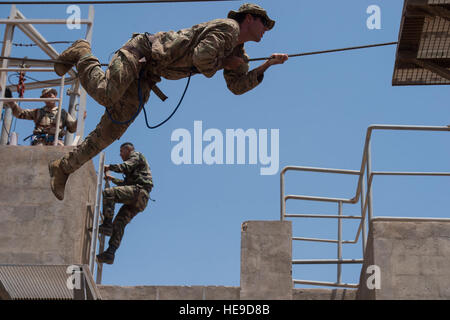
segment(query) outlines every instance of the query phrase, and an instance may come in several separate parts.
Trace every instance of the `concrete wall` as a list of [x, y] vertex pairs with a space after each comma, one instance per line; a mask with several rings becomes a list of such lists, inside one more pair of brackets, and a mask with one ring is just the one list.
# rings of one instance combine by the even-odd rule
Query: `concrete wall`
[[241, 292], [240, 296], [242, 300], [255, 299], [261, 300], [268, 299], [273, 299], [288, 300], [292, 299], [292, 291], [293, 287], [292, 278], [292, 225], [291, 221], [247, 221], [242, 224], [241, 237], [241, 271], [240, 282]]
[[92, 162], [87, 163], [75, 173], [70, 176], [66, 187], [65, 200], [61, 202], [55, 198], [50, 188], [48, 168], [48, 162], [59, 157], [69, 151], [73, 147], [32, 146], [0, 146], [0, 171], [2, 175], [0, 182], [0, 264], [70, 264], [75, 263], [84, 264], [88, 262], [90, 234], [86, 229], [86, 225], [91, 223], [87, 203], [95, 204], [96, 174]]
[[[417, 220], [388, 218], [375, 218], [371, 223], [365, 260], [362, 270], [360, 281], [361, 285], [357, 295], [358, 299], [374, 299], [378, 300], [391, 299], [450, 299], [450, 221]], [[367, 281], [372, 274], [367, 274], [366, 270], [369, 265], [376, 265], [380, 268], [381, 280], [381, 289], [368, 290]]]
[[240, 287], [209, 286], [134, 286], [130, 287], [122, 286], [99, 285], [98, 287], [101, 296], [103, 300], [240, 300]]
[[356, 290], [352, 289], [293, 289], [293, 295], [292, 299], [295, 300], [356, 300]]
[[[99, 285], [98, 289], [103, 300], [240, 300], [240, 287], [208, 286], [125, 286]], [[292, 289], [292, 300], [355, 300], [356, 296], [356, 290], [342, 289]]]

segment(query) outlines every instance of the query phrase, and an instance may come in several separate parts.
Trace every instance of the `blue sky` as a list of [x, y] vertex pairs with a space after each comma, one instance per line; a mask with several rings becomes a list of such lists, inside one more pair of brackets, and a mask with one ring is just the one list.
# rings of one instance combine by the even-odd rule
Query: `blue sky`
[[[225, 135], [226, 129], [279, 129], [279, 168], [290, 165], [337, 168], [359, 170], [367, 127], [372, 124], [388, 124], [441, 126], [450, 124], [449, 91], [447, 86], [391, 87], [396, 46], [384, 47], [290, 59], [283, 65], [274, 66], [267, 71], [263, 83], [253, 90], [241, 96], [235, 96], [227, 89], [221, 71], [210, 79], [196, 74], [178, 112], [167, 124], [156, 130], [147, 130], [142, 113], [120, 140], [106, 149], [106, 163], [120, 163], [119, 145], [130, 140], [149, 160], [156, 186], [150, 195], [155, 200], [128, 225], [114, 265], [104, 267], [103, 283], [119, 285], [215, 285], [240, 286], [240, 227], [243, 222], [251, 220], [280, 220], [280, 174], [260, 176], [260, 165], [175, 165], [170, 156], [176, 143], [170, 140], [175, 129], [185, 129], [194, 134], [194, 121], [202, 121], [203, 131], [216, 128]], [[275, 52], [295, 53], [397, 41], [403, 4], [401, 0], [300, 1], [296, 0], [270, 1], [254, 1], [264, 7], [276, 22], [275, 29], [266, 33], [261, 43], [248, 43], [245, 48], [250, 57], [263, 57]], [[230, 9], [236, 10], [243, 2], [229, 2], [114, 5], [96, 5], [92, 49], [102, 62], [108, 62], [111, 55], [135, 32], [154, 32], [179, 29], [212, 19], [225, 17]], [[450, 203], [448, 193], [450, 182], [447, 177], [376, 177], [374, 184], [374, 216], [406, 216], [445, 217]], [[449, 162], [448, 133], [416, 133], [376, 132], [373, 137], [373, 170], [428, 171], [450, 171]], [[352, 197], [356, 186], [356, 178], [314, 173], [289, 173], [286, 183], [286, 193], [338, 197]], [[159, 86], [170, 98], [163, 103], [153, 95], [146, 106], [152, 125], [164, 119], [177, 103], [187, 80], [166, 81]], [[311, 220], [293, 220], [294, 237], [336, 237], [337, 221]], [[293, 243], [293, 259], [336, 258], [336, 246], [310, 243]], [[335, 282], [336, 266], [293, 266], [293, 278]], [[47, 6], [18, 6], [19, 10], [28, 18], [66, 18], [66, 5]], [[85, 30], [70, 30], [63, 26], [37, 25], [37, 29], [50, 41], [75, 40], [84, 36]], [[289, 202], [287, 208], [289, 212], [336, 214], [338, 205]], [[86, 127], [86, 134], [94, 129], [105, 109], [88, 97]], [[366, 8], [377, 4], [381, 10], [381, 30], [368, 30]], [[356, 283], [359, 279], [359, 266], [344, 266], [342, 281]], [[12, 55], [46, 58], [38, 49], [13, 47]], [[15, 124], [20, 141], [31, 133], [32, 123], [20, 120]], [[344, 258], [361, 258], [361, 243], [344, 247]], [[344, 239], [354, 239], [357, 226], [354, 222], [345, 222]], [[344, 205], [344, 214], [359, 214], [359, 205]], [[30, 42], [18, 29], [13, 42]], [[1, 18], [7, 17], [11, 6], [0, 5]], [[87, 18], [88, 6], [81, 5], [82, 18]], [[59, 52], [68, 45], [54, 45]], [[26, 97], [36, 96], [37, 92], [28, 91]], [[252, 69], [261, 63], [251, 63]], [[93, 162], [98, 167], [98, 157]]]

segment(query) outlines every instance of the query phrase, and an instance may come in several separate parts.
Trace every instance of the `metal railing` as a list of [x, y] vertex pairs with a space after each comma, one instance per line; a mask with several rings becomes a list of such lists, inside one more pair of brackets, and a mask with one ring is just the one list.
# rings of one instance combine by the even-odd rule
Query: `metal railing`
[[[362, 264], [364, 259], [342, 259], [342, 248], [343, 244], [356, 244], [359, 240], [360, 235], [362, 234], [362, 252], [364, 257], [367, 237], [366, 236], [366, 223], [371, 221], [373, 217], [372, 194], [372, 185], [374, 176], [388, 175], [395, 176], [450, 176], [450, 172], [420, 172], [372, 171], [371, 155], [371, 141], [372, 131], [377, 130], [430, 131], [450, 131], [450, 127], [424, 126], [386, 125], [370, 125], [367, 130], [362, 159], [361, 167], [359, 171], [327, 168], [319, 168], [299, 166], [288, 166], [282, 169], [280, 173], [280, 205], [281, 209], [280, 218], [282, 221], [286, 218], [305, 218], [328, 219], [337, 219], [338, 223], [337, 239], [306, 238], [302, 237], [293, 237], [293, 241], [303, 241], [337, 243], [337, 259], [316, 259], [292, 260], [293, 264], [337, 264], [337, 278], [336, 282], [330, 282], [303, 280], [293, 280], [293, 284], [299, 284], [323, 286], [351, 288], [357, 288], [359, 284], [342, 283], [341, 277], [343, 264]], [[321, 197], [305, 195], [285, 195], [285, 174], [289, 171], [302, 171], [354, 175], [359, 176], [355, 195], [351, 198], [343, 198]], [[288, 199], [309, 201], [328, 202], [333, 202], [338, 204], [338, 215], [307, 214], [290, 214], [286, 213], [286, 203]], [[354, 240], [342, 240], [342, 223], [343, 219], [355, 219], [360, 220], [359, 226]], [[343, 204], [355, 204], [360, 202], [361, 206], [361, 211], [359, 216], [349, 216], [343, 215], [342, 208]]]

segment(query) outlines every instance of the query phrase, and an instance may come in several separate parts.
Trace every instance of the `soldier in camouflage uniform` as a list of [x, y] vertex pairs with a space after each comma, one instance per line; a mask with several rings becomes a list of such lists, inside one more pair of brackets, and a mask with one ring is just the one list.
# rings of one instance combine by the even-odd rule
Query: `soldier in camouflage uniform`
[[196, 25], [179, 31], [160, 32], [153, 35], [145, 34], [135, 34], [113, 57], [106, 72], [102, 70], [99, 60], [91, 54], [90, 44], [84, 40], [78, 40], [58, 57], [59, 63], [55, 63], [55, 72], [59, 75], [63, 75], [75, 64], [82, 85], [91, 97], [110, 111], [105, 112], [95, 130], [75, 149], [61, 158], [49, 164], [52, 191], [58, 199], [63, 200], [65, 186], [68, 176], [116, 140], [120, 138], [134, 119], [133, 117], [139, 109], [138, 83], [140, 83], [143, 103], [147, 102], [150, 92], [156, 83], [161, 81], [161, 77], [172, 80], [184, 78], [199, 72], [209, 78], [222, 69], [229, 90], [235, 94], [242, 94], [254, 88], [262, 82], [265, 71], [272, 65], [284, 63], [288, 58], [286, 54], [274, 54], [260, 66], [249, 71], [248, 57], [244, 49], [244, 43], [251, 41], [259, 42], [265, 32], [272, 29], [275, 23], [260, 6], [252, 4], [243, 4], [238, 11], [230, 11], [227, 19], [218, 19]]
[[[102, 263], [112, 264], [114, 261], [115, 252], [120, 245], [126, 225], [140, 212], [146, 208], [149, 198], [149, 194], [153, 186], [152, 175], [148, 164], [143, 154], [134, 150], [134, 145], [128, 142], [121, 145], [120, 151], [120, 155], [124, 163], [115, 165], [105, 166], [105, 179], [112, 181], [117, 187], [106, 188], [103, 192], [103, 210], [104, 220], [102, 224], [99, 228], [99, 232], [104, 234], [110, 237], [108, 250], [96, 256], [97, 260]], [[109, 175], [106, 171], [111, 171], [121, 173], [125, 176], [124, 180], [117, 179]], [[113, 221], [115, 203], [124, 203]]]
[[[11, 102], [4, 104], [8, 107], [12, 108], [13, 115], [19, 119], [32, 120], [35, 122], [35, 128], [33, 131], [31, 145], [53, 145], [54, 143], [56, 128], [56, 119], [58, 111], [58, 107], [56, 106], [55, 101], [46, 101], [43, 108], [23, 110], [16, 102]], [[65, 127], [71, 133], [75, 133], [77, 126], [77, 120], [75, 119], [62, 108], [59, 135], [57, 145], [61, 146], [65, 145], [62, 140], [66, 133]], [[57, 98], [57, 91], [52, 88], [46, 88], [42, 90], [41, 98]], [[5, 97], [12, 97], [11, 91], [7, 88], [5, 90]]]

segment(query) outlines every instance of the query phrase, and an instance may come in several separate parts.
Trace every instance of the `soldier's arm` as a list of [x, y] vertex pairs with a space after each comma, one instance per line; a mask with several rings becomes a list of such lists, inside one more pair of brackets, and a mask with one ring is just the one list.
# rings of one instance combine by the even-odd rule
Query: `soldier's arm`
[[35, 120], [36, 115], [36, 111], [39, 109], [23, 109], [15, 102], [10, 102], [6, 104], [6, 105], [11, 108], [14, 116], [20, 119], [31, 120]]
[[[245, 93], [251, 90], [261, 83], [264, 77], [264, 72], [272, 65], [284, 63], [288, 59], [287, 55], [283, 54], [273, 54], [271, 59], [268, 60], [258, 67], [250, 71], [248, 63], [241, 64], [237, 69], [231, 70], [224, 69], [224, 77], [226, 81], [228, 87], [230, 91], [237, 95]], [[245, 51], [242, 51], [242, 54], [244, 61], [248, 61], [248, 57], [245, 53]]]
[[[227, 84], [228, 89], [233, 93], [237, 95], [243, 94], [251, 90], [257, 86], [263, 81], [264, 75], [265, 70], [261, 70], [255, 69], [249, 72], [249, 66], [248, 62], [245, 62], [237, 68], [233, 70], [228, 69], [224, 69], [223, 75]], [[242, 56], [243, 60], [248, 61], [248, 57], [243, 50], [240, 56]]]
[[209, 30], [204, 39], [200, 41], [198, 45], [194, 48], [193, 59], [193, 63], [197, 70], [209, 78], [213, 76], [215, 72], [223, 67], [223, 59], [225, 59], [225, 50], [227, 49], [231, 50], [239, 34], [235, 27], [229, 24], [223, 24]]
[[109, 170], [120, 173], [122, 173], [126, 174], [132, 172], [134, 169], [139, 163], [139, 158], [136, 154], [132, 154], [128, 160], [121, 164], [113, 164], [109, 165]]

